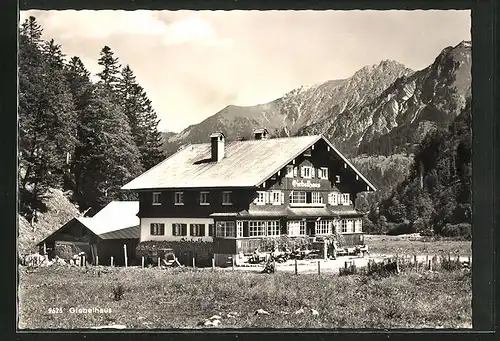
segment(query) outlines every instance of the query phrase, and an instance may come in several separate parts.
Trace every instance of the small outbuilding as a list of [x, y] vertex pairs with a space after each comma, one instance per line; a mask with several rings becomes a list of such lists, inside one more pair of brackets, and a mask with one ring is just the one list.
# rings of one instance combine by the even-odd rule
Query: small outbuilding
[[140, 206], [138, 201], [113, 201], [92, 217], [74, 217], [39, 243], [41, 254], [47, 254], [50, 260], [56, 256], [65, 259], [72, 259], [74, 255], [84, 252], [88, 261], [93, 264], [110, 265], [112, 256], [114, 265], [125, 265], [125, 249], [127, 254], [128, 264], [133, 264], [136, 260], [136, 249], [140, 236], [140, 221], [137, 215]]

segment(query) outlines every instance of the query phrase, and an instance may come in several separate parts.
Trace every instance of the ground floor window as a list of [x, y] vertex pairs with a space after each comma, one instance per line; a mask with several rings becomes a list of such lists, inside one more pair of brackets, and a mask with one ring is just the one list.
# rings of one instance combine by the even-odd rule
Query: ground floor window
[[237, 234], [236, 236], [238, 237], [242, 237], [243, 235], [243, 221], [237, 221], [237, 228], [236, 232]]
[[280, 235], [280, 228], [279, 221], [249, 221], [249, 237], [260, 236], [276, 236]]
[[354, 231], [354, 221], [352, 219], [348, 219], [347, 222], [347, 232], [349, 233], [353, 233]]
[[165, 224], [163, 223], [151, 223], [150, 226], [150, 234], [153, 235], [164, 235], [165, 233]]
[[190, 224], [190, 236], [205, 236], [205, 224]]
[[172, 235], [175, 236], [187, 236], [187, 224], [179, 223], [173, 223], [172, 226]]
[[264, 221], [249, 221], [249, 236], [264, 236], [266, 233], [266, 226]]
[[277, 221], [268, 221], [267, 223], [266, 221], [267, 227], [267, 235], [270, 236], [275, 236], [280, 235], [280, 229], [279, 222]]
[[216, 223], [216, 237], [236, 237], [236, 225], [234, 221], [220, 221]]
[[316, 235], [320, 235], [331, 234], [332, 232], [332, 228], [333, 222], [328, 220], [319, 220], [321, 221], [316, 221], [315, 228]]
[[288, 221], [287, 224], [288, 235], [291, 236], [296, 236], [305, 235], [306, 233], [306, 222], [301, 220], [299, 221]]
[[361, 219], [357, 219], [356, 221], [355, 219], [355, 232], [362, 232], [362, 221]]
[[341, 222], [341, 232], [343, 233], [347, 233], [347, 222], [344, 218]]

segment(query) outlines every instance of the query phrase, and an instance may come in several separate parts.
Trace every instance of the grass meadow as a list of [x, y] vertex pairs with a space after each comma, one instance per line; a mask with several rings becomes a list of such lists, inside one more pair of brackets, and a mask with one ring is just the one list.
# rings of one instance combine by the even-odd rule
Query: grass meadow
[[[82, 268], [63, 266], [53, 266], [27, 271], [25, 267], [19, 271], [19, 329], [38, 329], [73, 328], [82, 329], [111, 324], [125, 325], [129, 329], [153, 329], [202, 328], [198, 322], [217, 314], [221, 316], [220, 328], [443, 328], [471, 328], [471, 277], [469, 271], [459, 270], [449, 271], [405, 272], [388, 277], [375, 277], [362, 274], [343, 276], [332, 274], [298, 274], [279, 272], [272, 274], [238, 271], [237, 275], [231, 271], [178, 269], [161, 270], [154, 268]], [[112, 310], [105, 313], [72, 313], [71, 308], [94, 308]], [[270, 314], [256, 314], [257, 309], [262, 309]], [[60, 312], [49, 312], [55, 307]], [[312, 309], [316, 310], [319, 314], [312, 314]], [[302, 308], [304, 313], [295, 313]]]

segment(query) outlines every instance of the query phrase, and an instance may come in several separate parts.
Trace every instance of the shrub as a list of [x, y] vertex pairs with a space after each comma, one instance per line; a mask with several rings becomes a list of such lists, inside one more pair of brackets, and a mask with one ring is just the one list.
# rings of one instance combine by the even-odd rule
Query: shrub
[[340, 268], [339, 270], [339, 274], [340, 276], [344, 276], [353, 275], [358, 273], [358, 270], [356, 266], [355, 265], [351, 265], [346, 268]]
[[449, 237], [456, 237], [460, 236], [469, 237], [471, 236], [471, 224], [467, 223], [461, 223], [456, 225], [450, 224], [446, 224], [442, 230], [441, 231], [442, 236]]
[[123, 298], [124, 292], [124, 287], [122, 284], [118, 284], [114, 286], [113, 287], [112, 292], [113, 290], [114, 299], [115, 301], [119, 301]]
[[401, 223], [397, 224], [389, 224], [389, 228], [387, 232], [387, 235], [394, 235], [409, 234], [414, 233], [416, 232], [412, 225], [413, 224], [405, 223]]
[[458, 270], [462, 268], [462, 264], [458, 258], [453, 259], [443, 256], [441, 256], [441, 267], [443, 270], [452, 271]]

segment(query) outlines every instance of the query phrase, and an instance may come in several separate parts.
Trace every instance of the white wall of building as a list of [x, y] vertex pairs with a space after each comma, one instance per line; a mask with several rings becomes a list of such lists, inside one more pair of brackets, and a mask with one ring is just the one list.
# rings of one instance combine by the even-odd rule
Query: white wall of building
[[[213, 241], [213, 238], [209, 234], [209, 224], [214, 224], [214, 220], [210, 218], [141, 218], [141, 231], [140, 240], [141, 242], [154, 240], [161, 241], [167, 240], [168, 241], [178, 241], [182, 239], [187, 240], [194, 240]], [[189, 224], [205, 224], [205, 236], [189, 236]], [[187, 236], [172, 236], [172, 224], [176, 223], [187, 224]], [[151, 235], [150, 227], [151, 223], [161, 223], [165, 224], [165, 231], [164, 235]]]

